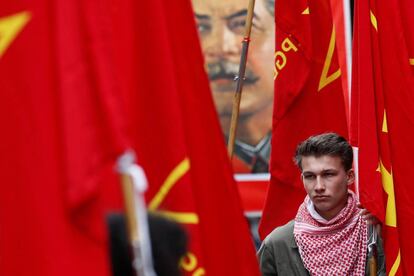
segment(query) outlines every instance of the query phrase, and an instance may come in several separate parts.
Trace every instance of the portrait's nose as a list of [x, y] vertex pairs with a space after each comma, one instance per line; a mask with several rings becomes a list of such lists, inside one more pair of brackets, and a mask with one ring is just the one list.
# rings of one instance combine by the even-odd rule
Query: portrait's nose
[[238, 54], [240, 49], [241, 49], [241, 36], [240, 36], [236, 34], [228, 28], [225, 28], [223, 33], [222, 52], [226, 54]]
[[209, 40], [205, 42], [205, 53], [207, 58], [217, 58], [221, 59], [226, 58], [235, 58], [235, 62], [240, 55], [241, 47], [241, 36], [237, 34], [232, 31], [226, 26], [224, 22], [223, 22], [214, 29]]

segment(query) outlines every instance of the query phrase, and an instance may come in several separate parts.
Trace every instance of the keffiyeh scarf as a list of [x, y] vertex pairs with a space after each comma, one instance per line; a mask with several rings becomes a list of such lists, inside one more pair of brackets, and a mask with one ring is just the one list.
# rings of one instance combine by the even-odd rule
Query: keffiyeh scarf
[[311, 275], [364, 275], [367, 255], [367, 226], [366, 222], [361, 216], [358, 208], [355, 194], [351, 191], [349, 191], [347, 206], [341, 210], [338, 215], [328, 221], [311, 214], [309, 210], [312, 204], [308, 196], [299, 208], [295, 221], [294, 232], [294, 237], [299, 248], [299, 252], [305, 267], [309, 271]]

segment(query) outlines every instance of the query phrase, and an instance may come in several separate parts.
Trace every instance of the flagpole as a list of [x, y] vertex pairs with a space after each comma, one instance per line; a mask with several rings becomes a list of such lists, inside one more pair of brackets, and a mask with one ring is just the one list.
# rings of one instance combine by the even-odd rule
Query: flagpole
[[128, 239], [132, 250], [132, 266], [137, 276], [156, 276], [153, 265], [150, 239], [149, 234], [149, 227], [147, 217], [147, 212], [143, 195], [148, 185], [145, 174], [142, 168], [135, 163], [135, 154], [131, 151], [128, 150], [118, 158], [117, 164], [117, 168], [120, 176], [120, 180], [124, 199], [126, 223], [128, 235]]
[[237, 128], [241, 98], [244, 80], [245, 80], [245, 72], [249, 45], [254, 11], [255, 0], [249, 0], [244, 36], [242, 43], [242, 50], [240, 60], [239, 70], [238, 74], [235, 78], [237, 84], [235, 93], [233, 101], [231, 122], [230, 124], [229, 137], [227, 146], [228, 152], [230, 159], [232, 159], [234, 148], [235, 139]]
[[[134, 187], [131, 177], [127, 174], [120, 174], [120, 175], [123, 194], [126, 219], [126, 223], [129, 242], [132, 248], [133, 254], [133, 259], [136, 260], [141, 258], [139, 250], [133, 247], [139, 246], [139, 241], [137, 219], [137, 215], [135, 211]], [[136, 275], [144, 275], [143, 267], [140, 265], [134, 265], [132, 266], [135, 271]]]
[[134, 189], [132, 181], [129, 175], [125, 174], [120, 174], [122, 189], [123, 193], [124, 203], [126, 218], [128, 237], [131, 244], [135, 243], [139, 241], [138, 236], [138, 230], [136, 218], [135, 207], [135, 203], [133, 195], [134, 195]]

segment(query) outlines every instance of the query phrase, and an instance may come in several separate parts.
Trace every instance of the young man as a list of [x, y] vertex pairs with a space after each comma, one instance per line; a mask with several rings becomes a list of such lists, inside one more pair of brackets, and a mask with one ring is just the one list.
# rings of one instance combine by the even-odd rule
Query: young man
[[[354, 172], [352, 168], [353, 157], [352, 148], [344, 138], [334, 133], [329, 133], [310, 137], [297, 147], [295, 158], [296, 163], [301, 171], [304, 187], [308, 195], [300, 207], [294, 220], [283, 226], [277, 228], [265, 238], [258, 253], [261, 269], [264, 276], [277, 275], [369, 275], [369, 269], [367, 263], [368, 248], [376, 242], [372, 240], [374, 236], [368, 230], [368, 224], [357, 205], [357, 200], [355, 194], [347, 188], [354, 182]], [[385, 275], [384, 259], [381, 241], [377, 239], [376, 245], [378, 268], [377, 275]]]

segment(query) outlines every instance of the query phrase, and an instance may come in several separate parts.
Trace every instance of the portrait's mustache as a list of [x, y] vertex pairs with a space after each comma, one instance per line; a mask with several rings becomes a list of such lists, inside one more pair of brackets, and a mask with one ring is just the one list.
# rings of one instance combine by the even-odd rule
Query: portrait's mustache
[[[229, 79], [234, 80], [235, 76], [238, 75], [239, 68], [239, 64], [234, 63], [226, 61], [223, 60], [215, 63], [211, 63], [207, 64], [207, 68], [209, 77], [210, 80], [225, 79]], [[245, 83], [250, 84], [256, 82], [259, 78], [252, 71], [247, 68], [246, 67], [245, 76]]]

